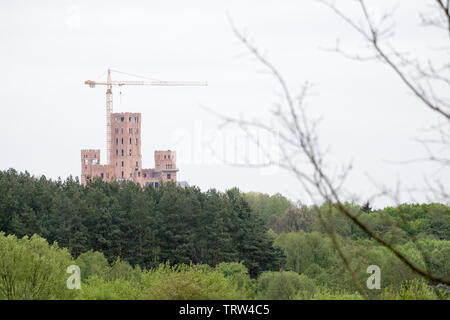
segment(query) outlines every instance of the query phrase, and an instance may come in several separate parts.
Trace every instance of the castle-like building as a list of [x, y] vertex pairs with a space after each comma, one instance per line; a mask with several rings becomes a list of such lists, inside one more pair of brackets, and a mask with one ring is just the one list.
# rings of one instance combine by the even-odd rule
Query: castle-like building
[[109, 143], [110, 147], [108, 164], [100, 164], [100, 150], [96, 149], [87, 149], [81, 150], [81, 182], [85, 186], [88, 178], [94, 178], [99, 177], [104, 181], [132, 181], [143, 186], [151, 184], [155, 187], [158, 187], [160, 183], [170, 181], [177, 182], [176, 151], [154, 151], [155, 168], [147, 169], [142, 168], [141, 143], [141, 113], [127, 113], [110, 113], [110, 122]]

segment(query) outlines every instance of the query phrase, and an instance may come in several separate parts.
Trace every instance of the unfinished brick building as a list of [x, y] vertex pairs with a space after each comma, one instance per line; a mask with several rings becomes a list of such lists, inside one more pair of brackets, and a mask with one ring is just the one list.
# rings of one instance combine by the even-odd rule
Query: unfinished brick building
[[96, 149], [89, 149], [81, 150], [81, 182], [85, 186], [88, 178], [100, 178], [104, 181], [132, 181], [143, 186], [151, 184], [157, 188], [161, 182], [172, 181], [176, 183], [177, 179], [176, 156], [176, 151], [154, 151], [155, 168], [149, 169], [142, 168], [141, 143], [141, 113], [126, 113], [111, 113], [109, 139], [110, 146], [109, 163], [101, 165], [100, 160], [100, 150]]

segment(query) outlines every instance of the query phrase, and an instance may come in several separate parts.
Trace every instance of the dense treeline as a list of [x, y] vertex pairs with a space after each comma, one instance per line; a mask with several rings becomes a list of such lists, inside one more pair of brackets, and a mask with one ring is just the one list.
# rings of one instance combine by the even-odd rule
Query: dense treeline
[[[383, 209], [373, 211], [364, 206], [347, 203], [346, 206], [352, 214], [359, 215], [360, 221], [377, 234], [381, 236], [388, 237], [392, 242], [401, 244], [414, 238], [428, 236], [438, 240], [450, 240], [450, 207], [439, 203], [423, 204], [403, 204], [396, 207], [387, 207]], [[268, 223], [270, 228], [277, 234], [284, 232], [296, 232], [300, 231], [309, 232], [324, 232], [324, 229], [317, 217], [318, 212], [323, 212], [324, 215], [333, 216], [337, 231], [342, 237], [354, 239], [369, 239], [368, 235], [359, 229], [356, 225], [346, 218], [336, 209], [324, 204], [320, 207], [314, 206], [309, 207], [304, 205], [292, 206], [287, 209], [284, 215], [280, 216], [274, 215], [270, 216]]]
[[[241, 193], [237, 188], [222, 192], [212, 190], [203, 193], [196, 187], [181, 188], [169, 183], [157, 189], [150, 187], [143, 189], [132, 183], [106, 183], [96, 180], [84, 187], [75, 179], [69, 178], [64, 181], [53, 181], [10, 170], [0, 173], [0, 273], [7, 276], [0, 280], [0, 298], [23, 298], [142, 299], [362, 299], [318, 216], [322, 214], [332, 218], [340, 243], [359, 282], [365, 286], [368, 265], [378, 265], [381, 269], [382, 289], [366, 292], [372, 299], [425, 299], [448, 298], [449, 288], [435, 290], [430, 287], [438, 284], [425, 281], [413, 272], [388, 250], [371, 239], [331, 205], [313, 206], [292, 203], [280, 194]], [[450, 279], [450, 207], [440, 204], [406, 204], [374, 211], [370, 206], [347, 203], [346, 208], [355, 214], [372, 230], [392, 244], [416, 264], [438, 276]], [[83, 284], [82, 290], [76, 293], [64, 289], [67, 275], [60, 269], [69, 264], [80, 265]], [[40, 281], [56, 288], [34, 293], [29, 283], [38, 285]], [[52, 262], [41, 263], [43, 254]], [[11, 280], [19, 283], [11, 288]], [[30, 275], [40, 275], [31, 279]]]
[[[450, 207], [441, 203], [419, 204], [402, 204], [396, 207], [388, 207], [378, 210], [371, 209], [369, 201], [362, 205], [348, 203], [344, 204], [348, 210], [359, 217], [360, 221], [379, 235], [387, 236], [397, 243], [403, 243], [409, 241], [414, 237], [428, 236], [438, 240], [450, 240]], [[323, 233], [324, 229], [317, 216], [320, 211], [325, 215], [333, 215], [336, 226], [336, 230], [342, 237], [354, 239], [369, 239], [368, 235], [359, 229], [356, 225], [346, 218], [336, 209], [326, 204], [319, 206], [307, 206], [300, 203], [293, 203], [281, 195], [277, 194], [270, 196], [266, 194], [251, 192], [244, 195], [253, 212], [262, 216], [267, 223], [269, 228], [277, 234], [289, 232], [311, 232], [315, 231]]]
[[110, 263], [119, 257], [133, 265], [139, 265], [145, 268], [154, 267], [169, 260], [171, 264], [207, 264], [213, 267], [222, 262], [242, 261], [248, 269], [251, 276], [256, 276], [266, 270], [278, 270], [282, 265], [284, 256], [281, 249], [272, 246], [273, 240], [267, 233], [267, 226], [260, 215], [253, 214], [242, 193], [237, 189], [231, 189], [224, 193], [213, 190], [202, 192], [196, 187], [181, 188], [171, 184], [164, 185], [157, 189], [150, 186], [144, 189], [133, 183], [106, 183], [96, 180], [83, 187], [77, 179], [68, 178], [64, 181], [52, 181], [44, 177], [36, 178], [26, 173], [18, 173], [13, 169], [0, 173], [0, 231], [20, 237], [38, 234], [52, 243], [56, 241], [62, 247], [67, 248], [75, 258], [85, 251], [92, 250], [102, 252]]
[[[322, 284], [318, 278], [313, 278], [305, 274], [299, 274], [294, 271], [264, 272], [256, 279], [249, 276], [247, 268], [241, 263], [220, 263], [214, 268], [204, 264], [190, 265], [171, 265], [167, 263], [148, 269], [141, 269], [137, 264], [134, 268], [128, 263], [119, 259], [110, 264], [101, 252], [88, 251], [74, 259], [65, 248], [60, 248], [55, 244], [49, 245], [46, 240], [36, 235], [19, 239], [13, 235], [6, 236], [0, 231], [0, 299], [174, 299], [178, 300], [187, 299], [197, 300], [202, 299], [363, 299], [356, 291], [335, 288]], [[390, 286], [377, 292], [375, 299], [445, 299], [449, 296], [443, 289], [433, 290], [423, 280], [413, 279], [405, 281], [397, 287]], [[66, 271], [67, 267], [74, 264], [80, 267], [81, 271], [80, 289], [70, 289], [66, 286], [67, 280], [74, 285]]]
[[[406, 281], [418, 281], [421, 277], [413, 272], [390, 251], [371, 239], [352, 222], [332, 206], [326, 204], [319, 206], [292, 205], [282, 215], [274, 214], [270, 216], [267, 222], [275, 240], [274, 245], [282, 248], [286, 255], [285, 270], [294, 272], [315, 281], [316, 286], [324, 285], [335, 290], [343, 290], [343, 292], [355, 292], [356, 288], [344, 265], [318, 216], [319, 213], [327, 217], [327, 221], [332, 221], [339, 237], [339, 240], [360, 283], [364, 284], [367, 278], [366, 268], [370, 265], [377, 265], [382, 269], [382, 287], [399, 291]], [[355, 215], [371, 230], [397, 248], [415, 264], [437, 276], [450, 279], [450, 206], [436, 203], [426, 204], [403, 204], [396, 207], [389, 207], [379, 210], [373, 210], [368, 203], [361, 206], [347, 202], [346, 208]], [[262, 203], [269, 201], [265, 195], [260, 195]], [[378, 296], [379, 292], [369, 291], [370, 296]], [[258, 203], [258, 196], [253, 195], [253, 203]]]

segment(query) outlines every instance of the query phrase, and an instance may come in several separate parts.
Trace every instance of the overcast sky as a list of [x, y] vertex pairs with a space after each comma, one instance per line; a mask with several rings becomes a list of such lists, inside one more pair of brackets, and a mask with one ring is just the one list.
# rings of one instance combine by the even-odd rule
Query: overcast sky
[[[0, 170], [11, 168], [53, 178], [81, 175], [80, 149], [101, 149], [102, 163], [105, 159], [105, 87], [90, 88], [84, 85], [85, 80], [95, 80], [109, 68], [164, 80], [203, 80], [209, 82], [209, 87], [125, 87], [114, 90], [114, 112], [142, 112], [142, 154], [144, 167], [153, 168], [153, 151], [169, 149], [178, 151], [179, 179], [206, 190], [213, 187], [222, 190], [235, 186], [244, 191], [279, 192], [295, 200], [309, 202], [295, 180], [284, 171], [237, 168], [223, 163], [208, 155], [207, 143], [213, 137], [222, 136], [225, 146], [218, 144], [216, 152], [228, 159], [233, 159], [237, 141], [236, 132], [217, 131], [218, 119], [200, 107], [204, 106], [228, 115], [267, 119], [274, 102], [278, 101], [278, 86], [251, 57], [243, 55], [246, 51], [233, 34], [226, 16], [227, 11], [237, 26], [247, 32], [283, 74], [295, 93], [306, 80], [314, 84], [314, 94], [308, 101], [309, 110], [323, 118], [320, 128], [322, 144], [330, 148], [331, 164], [353, 160], [354, 169], [348, 181], [347, 189], [365, 199], [376, 191], [366, 174], [389, 186], [394, 186], [398, 180], [411, 187], [423, 187], [423, 177], [443, 177], [448, 188], [448, 173], [424, 163], [401, 165], [388, 162], [416, 158], [423, 155], [423, 148], [413, 139], [420, 136], [424, 128], [435, 123], [438, 117], [419, 103], [389, 69], [375, 62], [358, 63], [321, 49], [333, 46], [338, 37], [345, 48], [356, 51], [364, 48], [361, 39], [329, 10], [314, 0], [282, 0], [222, 1], [193, 0], [183, 1], [2, 1], [0, 5], [0, 105], [1, 111]], [[418, 9], [425, 9], [424, 1], [398, 1], [396, 42], [400, 48], [421, 54], [443, 41], [443, 36], [435, 31], [418, 28], [419, 20]], [[392, 1], [371, 1], [379, 8], [392, 5]], [[378, 207], [390, 203], [380, 200]], [[123, 76], [113, 75], [114, 79], [121, 80]]]

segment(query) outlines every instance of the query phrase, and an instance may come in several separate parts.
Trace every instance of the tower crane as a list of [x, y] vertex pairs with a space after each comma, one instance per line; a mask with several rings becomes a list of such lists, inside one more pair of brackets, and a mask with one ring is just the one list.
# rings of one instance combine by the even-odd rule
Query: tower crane
[[[98, 85], [107, 87], [106, 94], [106, 109], [107, 131], [107, 163], [110, 164], [111, 138], [111, 114], [113, 111], [113, 103], [112, 88], [113, 86], [138, 85], [165, 86], [208, 86], [207, 82], [201, 81], [165, 81], [144, 77], [122, 72], [116, 70], [108, 69], [107, 72], [107, 82], [101, 82], [89, 80], [85, 81], [85, 84], [93, 88]], [[146, 79], [145, 81], [139, 81], [111, 80], [111, 72], [113, 72]]]

